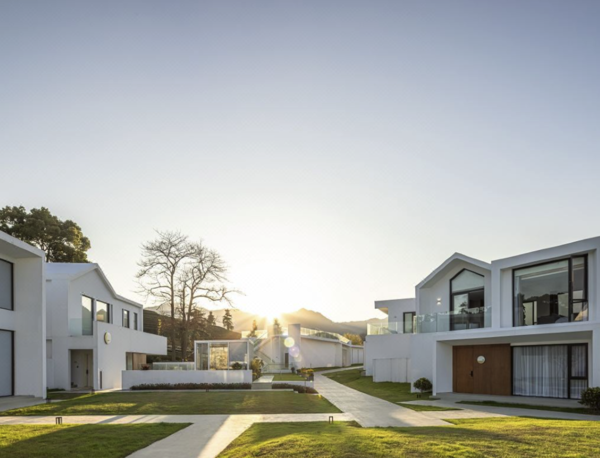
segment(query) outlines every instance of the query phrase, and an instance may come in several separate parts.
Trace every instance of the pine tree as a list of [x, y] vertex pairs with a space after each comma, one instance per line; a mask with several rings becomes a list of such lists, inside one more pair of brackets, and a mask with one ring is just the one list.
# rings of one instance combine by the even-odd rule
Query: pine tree
[[226, 309], [222, 320], [223, 326], [223, 327], [229, 331], [232, 331], [234, 327], [233, 324], [232, 315], [230, 309]]
[[253, 320], [252, 327], [252, 329], [248, 336], [249, 337], [255, 337], [257, 336], [256, 332], [258, 328], [257, 325], [256, 320]]
[[209, 311], [209, 313], [207, 317], [207, 324], [210, 326], [215, 326], [216, 324], [216, 320], [214, 316], [212, 311]]

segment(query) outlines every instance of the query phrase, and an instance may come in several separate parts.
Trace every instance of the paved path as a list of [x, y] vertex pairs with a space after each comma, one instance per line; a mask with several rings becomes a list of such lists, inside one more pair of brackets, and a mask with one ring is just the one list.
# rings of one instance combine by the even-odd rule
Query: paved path
[[447, 422], [435, 417], [425, 415], [421, 412], [417, 412], [394, 404], [358, 391], [336, 382], [321, 374], [337, 371], [333, 370], [320, 372], [315, 374], [315, 387], [317, 391], [331, 402], [343, 412], [352, 414], [360, 425], [364, 427], [396, 427], [419, 426], [448, 426]]
[[[64, 424], [123, 424], [146, 423], [192, 423], [189, 427], [182, 430], [130, 455], [131, 458], [214, 458], [222, 451], [235, 439], [256, 422], [309, 422], [328, 421], [330, 417], [334, 417], [334, 421], [354, 421], [351, 414], [275, 414], [273, 415], [137, 415], [115, 416], [67, 416], [63, 417]], [[26, 417], [0, 417], [0, 425], [15, 424], [55, 424], [55, 416]]]

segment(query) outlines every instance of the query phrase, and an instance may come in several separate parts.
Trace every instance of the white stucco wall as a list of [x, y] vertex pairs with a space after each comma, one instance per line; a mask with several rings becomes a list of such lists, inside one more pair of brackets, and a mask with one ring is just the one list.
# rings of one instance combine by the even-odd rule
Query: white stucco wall
[[373, 375], [373, 359], [411, 358], [411, 346], [413, 334], [389, 334], [387, 335], [367, 335], [364, 347], [364, 366], [366, 375], [370, 376]]
[[[434, 280], [428, 283], [426, 287], [416, 288], [417, 306], [417, 314], [429, 314], [450, 311], [450, 280], [464, 269], [467, 269], [484, 276], [484, 299], [486, 306], [492, 304], [491, 285], [492, 287], [491, 272], [478, 266], [466, 262], [461, 260], [457, 260], [441, 275]], [[437, 306], [439, 297], [441, 304]]]
[[[414, 298], [408, 298], [406, 299], [397, 299], [391, 300], [375, 301], [375, 308], [380, 309], [384, 308], [387, 309], [388, 323], [403, 323], [403, 314], [406, 312], [416, 312], [416, 302]], [[398, 332], [403, 333], [403, 326], [400, 325], [396, 327]]]
[[5, 234], [0, 231], [0, 258], [13, 263], [14, 305], [14, 311], [0, 309], [0, 329], [14, 331], [14, 395], [45, 397], [46, 385], [46, 317], [44, 256], [41, 251]]
[[[48, 278], [46, 283], [48, 312], [47, 337], [52, 343], [52, 358], [48, 360], [47, 378], [49, 388], [71, 389], [72, 372], [72, 350], [93, 350], [94, 369], [93, 380], [95, 389], [117, 389], [121, 387], [121, 371], [126, 370], [126, 352], [134, 353], [167, 355], [167, 338], [143, 332], [143, 309], [139, 306], [123, 300], [112, 292], [97, 270], [91, 270], [74, 279], [62, 274], [50, 264]], [[81, 302], [82, 295], [113, 305], [112, 323], [93, 322], [93, 336], [81, 336], [82, 307]], [[122, 309], [130, 310], [131, 329], [122, 327]], [[104, 332], [109, 332], [113, 338], [108, 346], [104, 341]], [[138, 314], [138, 331], [133, 328], [134, 312]], [[100, 373], [102, 373], [102, 387], [100, 387]]]
[[337, 367], [342, 365], [342, 347], [341, 343], [323, 340], [311, 339], [304, 337], [301, 341], [301, 349], [302, 361], [298, 363], [300, 368], [307, 367]]
[[215, 371], [211, 370], [205, 371], [189, 370], [191, 371], [166, 370], [130, 371], [124, 370], [122, 373], [122, 389], [129, 389], [133, 386], [143, 384], [149, 384], [166, 383], [170, 384], [187, 383], [252, 383], [252, 371], [248, 370], [233, 370]]

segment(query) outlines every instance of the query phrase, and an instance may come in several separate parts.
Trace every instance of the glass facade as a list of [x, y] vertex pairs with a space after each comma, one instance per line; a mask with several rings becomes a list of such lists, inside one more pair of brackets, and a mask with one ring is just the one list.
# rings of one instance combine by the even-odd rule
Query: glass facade
[[519, 346], [513, 347], [513, 394], [524, 396], [562, 398], [580, 399], [582, 390], [586, 389], [588, 385], [588, 360], [586, 344], [575, 344], [571, 345]]
[[197, 370], [245, 370], [249, 369], [250, 358], [247, 341], [232, 341], [230, 342], [196, 342], [196, 350], [195, 361]]
[[485, 312], [484, 293], [484, 276], [466, 269], [464, 269], [450, 281], [451, 304], [450, 323], [450, 330], [476, 329], [484, 327]]
[[13, 264], [9, 262], [0, 259], [0, 308], [8, 310], [13, 310]]
[[110, 322], [109, 309], [109, 304], [106, 303], [101, 301], [96, 301], [96, 321], [108, 323]]
[[10, 331], [0, 330], [0, 397], [9, 396], [13, 396], [13, 333]]
[[82, 303], [82, 335], [93, 335], [93, 300], [90, 298], [83, 295], [81, 299]]
[[587, 257], [580, 256], [515, 270], [513, 274], [514, 300], [513, 322], [515, 326], [527, 326], [545, 324], [564, 323], [574, 321], [588, 321], [587, 284]]
[[122, 326], [128, 328], [130, 327], [130, 312], [127, 310], [123, 310], [122, 313]]

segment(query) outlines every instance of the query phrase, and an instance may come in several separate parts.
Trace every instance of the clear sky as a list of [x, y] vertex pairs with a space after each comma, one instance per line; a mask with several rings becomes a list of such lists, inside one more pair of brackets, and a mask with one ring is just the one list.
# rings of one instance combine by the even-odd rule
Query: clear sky
[[374, 317], [373, 300], [413, 296], [415, 284], [455, 251], [487, 261], [600, 234], [600, 1], [286, 1], [141, 1], [122, 2], [6, 1], [0, 3], [0, 205], [46, 206], [62, 218], [76, 220], [92, 241], [91, 260], [99, 262], [119, 292], [132, 296], [140, 243], [153, 237], [153, 229], [178, 229], [220, 251], [230, 265], [232, 283], [247, 294], [236, 300], [237, 307], [255, 312], [289, 311], [302, 307], [317, 310], [337, 321]]

